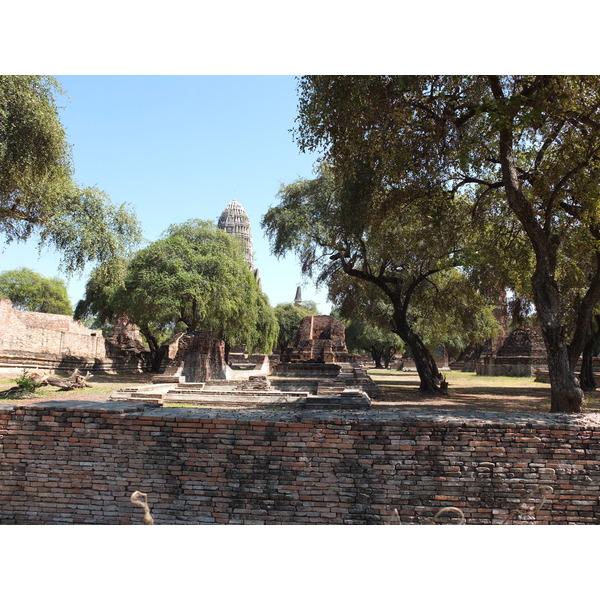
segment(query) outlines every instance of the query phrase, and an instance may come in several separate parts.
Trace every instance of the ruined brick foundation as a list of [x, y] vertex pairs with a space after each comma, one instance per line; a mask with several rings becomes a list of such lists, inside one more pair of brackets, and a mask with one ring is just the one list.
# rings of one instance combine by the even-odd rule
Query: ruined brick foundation
[[0, 406], [0, 524], [49, 524], [53, 523], [142, 524], [142, 511], [128, 500], [134, 490], [146, 492], [156, 524], [257, 523], [381, 524], [395, 507], [402, 523], [425, 523], [443, 506], [457, 506], [463, 510], [468, 524], [500, 524], [537, 485], [552, 485], [554, 492], [537, 516], [537, 524], [598, 523], [600, 516], [600, 416], [529, 415], [409, 413], [298, 413], [291, 411], [230, 411], [151, 408], [124, 403], [93, 403], [57, 402], [23, 407]]
[[327, 363], [352, 361], [353, 357], [348, 352], [345, 340], [345, 326], [339, 321], [328, 315], [308, 316], [303, 318], [298, 329], [294, 346], [286, 349], [281, 356], [281, 363], [304, 361], [314, 361]]
[[[149, 354], [145, 352], [139, 339], [135, 337], [137, 330], [131, 326], [125, 333], [131, 338], [125, 343], [116, 337], [105, 340], [101, 330], [88, 329], [80, 322], [69, 316], [12, 309], [12, 303], [8, 299], [0, 298], [0, 377], [14, 377], [20, 375], [23, 369], [33, 370], [42, 372], [71, 371], [76, 368], [97, 372], [119, 372], [124, 373], [141, 372], [150, 368]], [[118, 329], [120, 334], [124, 326]]]

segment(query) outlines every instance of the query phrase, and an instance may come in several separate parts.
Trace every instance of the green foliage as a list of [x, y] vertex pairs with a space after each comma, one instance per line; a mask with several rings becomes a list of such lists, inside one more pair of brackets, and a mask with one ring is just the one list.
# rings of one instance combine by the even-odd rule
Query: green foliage
[[245, 261], [241, 244], [238, 239], [217, 228], [213, 223], [192, 219], [180, 225], [172, 225], [160, 239], [137, 252], [129, 261], [119, 260], [106, 263], [94, 270], [86, 286], [86, 295], [76, 308], [78, 318], [93, 315], [103, 323], [114, 321], [116, 315], [125, 314], [139, 327], [154, 354], [175, 332], [202, 330], [233, 345], [245, 344], [250, 351], [271, 352], [278, 335], [277, 320], [265, 294], [261, 291]]
[[17, 385], [20, 389], [22, 391], [30, 393], [34, 393], [36, 389], [35, 383], [29, 376], [26, 370], [24, 368], [22, 375], [18, 377], [18, 378], [14, 380]]
[[61, 252], [63, 266], [68, 272], [81, 270], [87, 261], [103, 262], [130, 251], [141, 240], [141, 229], [135, 217], [124, 205], [116, 208], [105, 194], [96, 188], [81, 188], [75, 183], [70, 151], [65, 132], [60, 122], [56, 97], [62, 90], [52, 77], [38, 76], [0, 76], [0, 232], [8, 242], [27, 239], [38, 232], [41, 246], [48, 245]]
[[91, 319], [98, 328], [113, 324], [119, 313], [119, 308], [115, 302], [115, 296], [118, 290], [123, 288], [128, 262], [125, 258], [117, 258], [100, 264], [92, 271], [86, 284], [84, 298], [78, 302], [75, 308], [74, 317], [83, 321]]
[[[213, 223], [190, 219], [184, 224], [170, 227], [164, 237], [138, 252], [129, 263], [123, 289], [117, 292], [118, 302], [136, 323], [153, 322], [162, 327], [173, 326], [179, 322], [185, 323], [189, 331], [200, 330], [210, 332], [214, 337], [225, 339], [231, 344], [246, 344], [253, 348], [258, 342], [255, 332], [260, 310], [267, 311], [265, 299], [259, 296], [259, 288], [244, 260], [239, 240], [218, 229]], [[264, 332], [270, 334], [270, 327], [266, 326]]]
[[[321, 150], [334, 168], [337, 181], [352, 182], [359, 195], [346, 194], [347, 219], [353, 222], [353, 231], [373, 222], [372, 215], [388, 214], [394, 224], [409, 204], [419, 204], [419, 198], [443, 197], [446, 191], [454, 200], [459, 191], [470, 211], [461, 218], [472, 226], [474, 243], [462, 248], [460, 263], [490, 298], [508, 287], [521, 298], [533, 298], [551, 359], [552, 410], [580, 410], [582, 395], [573, 385], [572, 372], [589, 331], [592, 312], [600, 300], [600, 163], [600, 88], [597, 76], [512, 76], [307, 76], [299, 81], [300, 98], [297, 137], [302, 149]], [[373, 187], [385, 190], [378, 206], [364, 191]], [[577, 293], [571, 295], [568, 281], [574, 277], [582, 283]], [[445, 232], [438, 231], [439, 251], [445, 247]], [[418, 239], [406, 239], [408, 249], [418, 248]], [[429, 246], [433, 238], [425, 231], [424, 242]], [[447, 197], [441, 203], [450, 207]]]
[[[421, 340], [412, 322], [410, 309], [421, 287], [431, 284], [431, 277], [461, 264], [465, 250], [472, 242], [468, 222], [469, 206], [463, 197], [446, 194], [441, 188], [423, 189], [420, 198], [413, 189], [391, 188], [389, 182], [368, 169], [364, 179], [357, 172], [331, 169], [322, 164], [314, 180], [300, 180], [280, 190], [280, 205], [269, 209], [262, 219], [262, 224], [271, 240], [272, 248], [277, 256], [293, 251], [300, 259], [304, 272], [328, 284], [330, 296], [337, 304], [356, 302], [360, 297], [375, 298], [388, 308], [386, 321], [377, 325], [389, 328], [401, 337], [420, 361], [423, 389], [434, 391], [439, 376], [435, 362]], [[392, 205], [388, 211], [382, 207]]]
[[281, 303], [276, 306], [274, 310], [279, 327], [279, 330], [276, 347], [281, 354], [286, 348], [294, 343], [295, 337], [302, 319], [306, 316], [316, 315], [317, 311], [314, 302], [309, 303], [303, 303], [302, 307], [291, 303]]
[[404, 344], [397, 334], [362, 320], [356, 319], [352, 319], [346, 322], [346, 343], [350, 352], [359, 354], [367, 353], [371, 356], [375, 363], [376, 368], [388, 367], [396, 354], [400, 354], [404, 349]]
[[[495, 306], [473, 286], [462, 270], [450, 269], [432, 275], [416, 290], [407, 310], [407, 320], [413, 330], [420, 336], [430, 352], [436, 351], [442, 343], [455, 356], [468, 345], [483, 343], [498, 334], [500, 325], [494, 314]], [[382, 293], [364, 282], [339, 274], [331, 281], [330, 292], [339, 306], [340, 317], [349, 319], [347, 330], [348, 347], [369, 351], [367, 346], [358, 341], [370, 336], [376, 340], [386, 335], [391, 347], [394, 334], [389, 332], [394, 326], [390, 304]]]
[[414, 325], [415, 330], [419, 332], [430, 350], [443, 344], [452, 355], [456, 356], [467, 346], [485, 343], [488, 339], [496, 337], [500, 332], [500, 324], [494, 314], [495, 306], [471, 284], [462, 271], [454, 269], [433, 275], [430, 285], [422, 286], [413, 304], [410, 317]]
[[256, 319], [254, 325], [249, 328], [249, 334], [247, 345], [251, 351], [265, 354], [269, 354], [276, 348], [279, 332], [279, 323], [274, 309], [272, 308], [266, 295], [259, 289], [256, 294], [255, 309]]
[[0, 296], [10, 299], [16, 309], [38, 312], [71, 315], [73, 311], [64, 281], [58, 278], [46, 278], [27, 268], [0, 272]]

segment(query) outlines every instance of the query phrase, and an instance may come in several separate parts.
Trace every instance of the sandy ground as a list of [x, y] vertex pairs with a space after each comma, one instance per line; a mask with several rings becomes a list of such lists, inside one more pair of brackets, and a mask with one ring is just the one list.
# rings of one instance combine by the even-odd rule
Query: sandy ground
[[[147, 384], [151, 383], [152, 374], [142, 373], [143, 374], [123, 375], [116, 375], [100, 374], [94, 375], [90, 382], [93, 387], [67, 391], [62, 391], [49, 386], [39, 388], [34, 397], [24, 398], [19, 400], [15, 399], [4, 400], [0, 397], [0, 403], [9, 404], [27, 404], [57, 400], [103, 401], [108, 399], [112, 392], [124, 387]], [[0, 393], [5, 390], [15, 385], [11, 380], [0, 380]]]
[[[533, 382], [533, 378], [487, 377], [478, 376], [473, 373], [451, 372], [444, 373], [449, 382], [449, 395], [432, 397], [421, 394], [418, 390], [419, 379], [416, 373], [391, 370], [370, 370], [370, 374], [381, 387], [386, 398], [373, 402], [373, 409], [456, 411], [535, 412], [545, 413], [549, 411], [550, 401], [550, 384]], [[132, 375], [96, 375], [91, 381], [94, 387], [68, 391], [59, 391], [55, 388], [42, 387], [34, 397], [19, 399], [0, 399], [0, 404], [27, 404], [57, 400], [105, 401], [113, 391], [127, 386], [149, 384], [151, 380], [152, 374]], [[584, 412], [600, 412], [600, 391], [586, 393]], [[0, 392], [11, 387], [15, 383], [3, 379], [0, 383]]]
[[[414, 372], [405, 372], [389, 370], [372, 370], [368, 373], [381, 387], [385, 395], [385, 400], [374, 403], [375, 408], [394, 408], [408, 410], [467, 411], [520, 412], [548, 412], [550, 408], [550, 384], [535, 382], [532, 377], [488, 377], [456, 371], [444, 372], [449, 384], [449, 395], [432, 397], [421, 394], [418, 390], [419, 382], [418, 375]], [[584, 411], [596, 412], [600, 410], [600, 390], [586, 393]]]

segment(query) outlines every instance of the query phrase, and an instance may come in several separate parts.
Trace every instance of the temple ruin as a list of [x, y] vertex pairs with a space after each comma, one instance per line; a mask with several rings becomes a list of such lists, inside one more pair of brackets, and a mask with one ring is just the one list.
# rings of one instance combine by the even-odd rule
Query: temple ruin
[[478, 375], [497, 376], [509, 376], [526, 377], [535, 375], [537, 370], [547, 368], [547, 357], [541, 331], [537, 328], [515, 329], [504, 339], [502, 344], [497, 350], [481, 355], [475, 364], [475, 370]]
[[88, 329], [80, 322], [69, 316], [13, 309], [10, 299], [0, 298], [0, 375], [12, 377], [21, 373], [23, 369], [33, 369], [44, 372], [67, 371], [77, 368], [83, 370], [113, 372], [138, 372], [146, 369], [147, 352], [136, 328], [119, 321], [110, 339], [105, 340], [101, 330]]
[[352, 356], [348, 352], [345, 341], [345, 326], [339, 321], [330, 316], [320, 315], [322, 316], [308, 316], [303, 318], [298, 330], [294, 346], [286, 349], [281, 357], [281, 362], [285, 363], [301, 361], [308, 361], [328, 363], [341, 362], [348, 362], [352, 360]]
[[254, 267], [254, 259], [252, 235], [249, 218], [245, 210], [241, 204], [235, 200], [232, 200], [223, 211], [218, 221], [218, 227], [230, 234], [242, 240], [244, 248], [245, 260], [252, 270]]

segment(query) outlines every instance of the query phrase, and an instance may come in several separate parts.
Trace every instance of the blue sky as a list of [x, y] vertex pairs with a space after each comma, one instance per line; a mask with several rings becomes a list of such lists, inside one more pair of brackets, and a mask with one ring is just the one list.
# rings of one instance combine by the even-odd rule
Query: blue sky
[[[326, 300], [326, 291], [303, 281], [298, 262], [292, 256], [279, 260], [272, 256], [260, 226], [260, 218], [277, 200], [276, 195], [282, 183], [290, 183], [299, 177], [312, 177], [316, 155], [301, 154], [291, 134], [297, 109], [296, 80], [290, 76], [63, 76], [58, 78], [68, 96], [60, 98], [61, 118], [71, 144], [76, 179], [83, 186], [96, 186], [105, 191], [116, 204], [127, 203], [133, 208], [142, 225], [145, 239], [155, 241], [169, 225], [193, 218], [216, 220], [231, 199], [239, 200], [248, 213], [252, 228], [255, 256], [255, 266], [259, 268], [263, 287], [272, 304], [293, 301], [297, 285], [303, 285], [303, 298], [316, 300], [320, 312], [328, 314], [330, 307]], [[45, 275], [65, 277], [59, 270], [59, 256], [46, 250], [39, 255], [36, 240], [0, 247], [0, 271], [27, 266]], [[73, 305], [83, 296], [88, 268], [83, 276], [74, 276], [66, 282]]]

